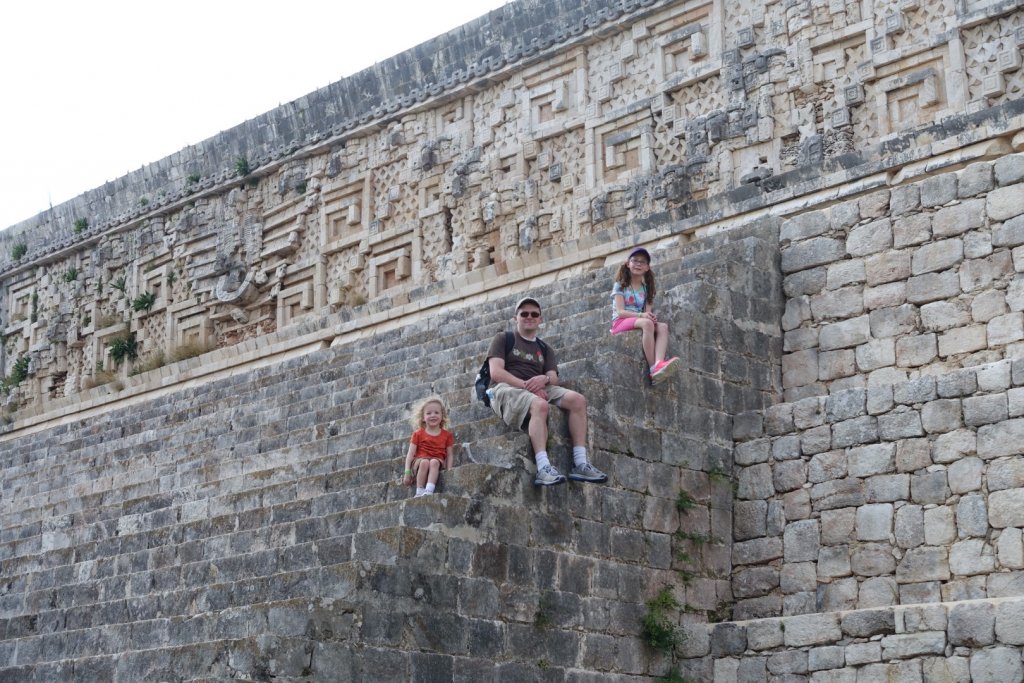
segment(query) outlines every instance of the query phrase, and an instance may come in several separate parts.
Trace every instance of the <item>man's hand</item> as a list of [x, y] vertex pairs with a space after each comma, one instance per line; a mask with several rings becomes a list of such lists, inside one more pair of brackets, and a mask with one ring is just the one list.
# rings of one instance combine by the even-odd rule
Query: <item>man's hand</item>
[[547, 396], [545, 389], [549, 382], [549, 381], [546, 375], [537, 375], [525, 380], [524, 389], [546, 400]]

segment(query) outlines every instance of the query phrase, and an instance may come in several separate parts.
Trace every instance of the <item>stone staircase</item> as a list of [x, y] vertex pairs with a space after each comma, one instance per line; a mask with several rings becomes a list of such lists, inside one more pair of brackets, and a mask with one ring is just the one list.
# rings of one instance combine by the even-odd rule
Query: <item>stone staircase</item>
[[[111, 681], [300, 680], [398, 681], [644, 680], [665, 673], [669, 665], [638, 638], [645, 600], [670, 585], [689, 610], [683, 619], [700, 621], [728, 600], [732, 489], [725, 479], [731, 465], [731, 405], [761, 409], [773, 400], [779, 340], [770, 327], [779, 314], [770, 225], [655, 252], [661, 296], [674, 328], [672, 348], [686, 366], [668, 387], [646, 388], [638, 339], [607, 336], [611, 268], [601, 268], [531, 290], [545, 305], [544, 338], [559, 352], [561, 377], [589, 398], [591, 458], [612, 477], [608, 485], [575, 484], [539, 490], [531, 485], [532, 460], [526, 435], [512, 433], [471, 396], [472, 381], [492, 334], [507, 325], [515, 295], [477, 309], [440, 312], [429, 320], [121, 409], [0, 443], [0, 681], [107, 680]], [[456, 469], [444, 474], [439, 496], [414, 500], [398, 480], [409, 434], [409, 404], [435, 391], [447, 400], [459, 449]], [[568, 463], [564, 419], [552, 419], [553, 462]], [[687, 490], [698, 506], [683, 516], [675, 509], [678, 491]], [[712, 541], [700, 545], [674, 534], [680, 530]], [[687, 562], [695, 577], [685, 586], [678, 572]], [[693, 560], [681, 561], [677, 553], [688, 548]]]

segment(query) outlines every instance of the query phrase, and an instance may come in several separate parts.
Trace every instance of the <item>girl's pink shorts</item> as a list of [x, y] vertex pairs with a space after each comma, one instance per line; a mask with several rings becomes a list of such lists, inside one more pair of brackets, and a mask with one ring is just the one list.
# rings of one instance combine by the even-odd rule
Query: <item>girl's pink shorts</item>
[[629, 331], [634, 329], [635, 322], [638, 318], [630, 317], [625, 317], [614, 320], [610, 332], [614, 335]]

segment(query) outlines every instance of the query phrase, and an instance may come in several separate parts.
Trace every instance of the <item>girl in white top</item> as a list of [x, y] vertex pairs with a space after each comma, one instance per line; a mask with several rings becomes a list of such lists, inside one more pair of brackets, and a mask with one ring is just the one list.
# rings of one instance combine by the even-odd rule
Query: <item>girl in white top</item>
[[652, 307], [656, 292], [655, 278], [650, 265], [650, 253], [642, 247], [633, 250], [624, 264], [618, 269], [612, 291], [613, 311], [611, 334], [617, 334], [636, 329], [642, 331], [642, 347], [649, 366], [649, 376], [652, 384], [658, 384], [672, 375], [678, 369], [678, 357], [666, 358], [668, 339], [668, 324], [658, 321]]

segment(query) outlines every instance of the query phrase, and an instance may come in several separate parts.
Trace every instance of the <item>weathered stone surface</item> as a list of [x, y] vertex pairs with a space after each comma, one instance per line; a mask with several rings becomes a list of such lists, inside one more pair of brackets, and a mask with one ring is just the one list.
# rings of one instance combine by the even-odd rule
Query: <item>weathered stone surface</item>
[[894, 472], [896, 444], [888, 443], [850, 448], [847, 453], [848, 471], [851, 477], [865, 477], [877, 474]]
[[951, 572], [957, 575], [965, 576], [988, 573], [994, 569], [994, 559], [991, 548], [981, 539], [967, 539], [953, 544], [950, 549], [949, 558], [949, 565]]
[[817, 567], [818, 575], [823, 578], [833, 578], [849, 576], [852, 571], [849, 556], [849, 548], [845, 545], [822, 547], [819, 552]]
[[786, 527], [783, 539], [784, 545], [784, 560], [788, 563], [792, 562], [813, 561], [817, 559], [818, 552], [820, 545], [820, 529], [818, 520], [804, 520], [791, 523]]
[[963, 260], [963, 242], [959, 239], [944, 240], [931, 242], [916, 249], [913, 254], [911, 270], [913, 276], [945, 270], [954, 266]]
[[926, 207], [941, 206], [955, 200], [957, 195], [957, 179], [955, 175], [946, 174], [927, 177], [920, 185], [920, 201], [922, 206]]
[[956, 537], [956, 532], [953, 509], [945, 506], [926, 509], [924, 514], [925, 532], [925, 542], [930, 545], [939, 546], [951, 543]]
[[978, 604], [965, 604], [955, 605], [949, 610], [948, 625], [949, 644], [976, 647], [989, 645], [995, 642], [995, 610], [993, 605], [988, 602]]
[[748, 647], [755, 651], [759, 651], [771, 649], [783, 645], [784, 639], [782, 624], [782, 620], [776, 619], [766, 619], [755, 622], [751, 622], [747, 627], [747, 635]]
[[1004, 421], [1008, 418], [1008, 409], [1006, 392], [965, 398], [962, 403], [964, 416], [964, 423], [969, 426], [977, 426]]
[[737, 496], [741, 499], [756, 499], [760, 500], [767, 499], [776, 492], [772, 483], [772, 470], [768, 464], [757, 464], [740, 470], [738, 476], [738, 483]]
[[982, 227], [984, 220], [984, 209], [985, 201], [981, 199], [975, 199], [951, 206], [940, 208], [932, 217], [932, 233], [934, 237], [949, 237]]
[[1024, 419], [1014, 419], [1003, 422], [979, 427], [977, 431], [977, 455], [983, 459], [988, 459], [1024, 453]]
[[860, 417], [833, 424], [833, 448], [842, 448], [876, 441], [878, 437], [877, 417], [869, 416]]
[[970, 674], [972, 683], [998, 683], [1019, 682], [1024, 679], [1024, 667], [1018, 650], [1014, 648], [998, 646], [990, 649], [977, 650], [970, 655]]
[[881, 646], [880, 642], [870, 642], [866, 643], [856, 643], [845, 646], [845, 663], [850, 666], [858, 666], [874, 662], [879, 662], [881, 659]]
[[819, 333], [819, 347], [822, 351], [852, 347], [869, 341], [871, 334], [869, 316], [860, 316], [842, 322], [826, 325], [822, 327]]
[[992, 527], [999, 528], [1024, 526], [1024, 489], [1017, 488], [997, 491], [990, 494], [988, 499], [989, 523]]
[[994, 221], [1004, 221], [1024, 213], [1024, 185], [1017, 184], [1001, 187], [988, 194], [987, 198], [986, 209], [989, 220]]
[[1003, 567], [1011, 569], [1019, 569], [1024, 568], [1024, 539], [1021, 529], [1009, 528], [1005, 528], [1000, 534], [997, 541], [997, 557], [999, 564]]
[[950, 579], [947, 549], [940, 547], [925, 546], [908, 550], [896, 568], [895, 576], [899, 583], [916, 583], [926, 581], [940, 581]]
[[956, 270], [947, 270], [942, 272], [928, 272], [911, 277], [907, 282], [907, 300], [912, 304], [924, 304], [942, 299], [947, 299], [959, 295], [961, 291], [959, 276]]
[[862, 543], [851, 551], [851, 567], [854, 573], [861, 576], [879, 576], [892, 574], [897, 566], [891, 548], [888, 544], [876, 543]]
[[959, 536], [963, 538], [972, 537], [985, 537], [988, 531], [988, 514], [984, 495], [974, 494], [961, 497], [957, 505], [956, 516]]
[[827, 264], [831, 262], [840, 260], [846, 253], [846, 244], [842, 241], [825, 237], [816, 237], [795, 244], [781, 250], [781, 265], [783, 273], [791, 273]]
[[844, 507], [862, 505], [865, 501], [865, 495], [861, 480], [854, 478], [828, 481], [813, 485], [811, 489], [811, 497], [813, 508], [817, 510], [827, 510]]
[[797, 241], [821, 235], [830, 229], [829, 221], [822, 211], [813, 211], [804, 214], [800, 214], [788, 220], [783, 221], [780, 227], [780, 240], [787, 241]]
[[770, 537], [734, 543], [733, 548], [733, 563], [737, 565], [743, 565], [758, 564], [783, 557], [783, 539]]
[[894, 510], [890, 503], [864, 505], [857, 509], [857, 539], [863, 541], [887, 541], [892, 532], [894, 515]]
[[866, 578], [861, 584], [857, 604], [858, 609], [899, 604], [900, 599], [899, 590], [896, 582], [891, 576]]
[[[946, 464], [955, 462], [965, 456], [974, 455], [977, 451], [977, 440], [975, 432], [971, 430], [958, 429], [947, 433], [939, 435], [932, 444], [931, 453], [931, 458], [935, 463]], [[937, 415], [936, 423], [940, 419]]]
[[922, 507], [917, 505], [908, 504], [900, 507], [896, 510], [894, 525], [894, 533], [897, 545], [902, 548], [911, 548], [919, 546], [924, 543], [924, 511]]
[[830, 644], [836, 641], [841, 637], [838, 616], [834, 614], [815, 614], [791, 617], [785, 621], [784, 643], [788, 647], [802, 647], [821, 644]]
[[943, 504], [949, 496], [946, 473], [945, 471], [936, 471], [922, 474], [911, 475], [911, 495], [913, 502], [920, 504]]
[[995, 622], [994, 633], [997, 640], [1001, 643], [1008, 645], [1024, 645], [1024, 600], [1013, 600], [998, 603], [995, 607]]
[[930, 239], [932, 214], [926, 213], [913, 213], [898, 218], [893, 222], [894, 247], [898, 249], [905, 247], [923, 243]]
[[954, 494], [960, 494], [981, 489], [984, 464], [979, 458], [971, 457], [966, 457], [951, 463], [947, 470], [947, 480], [950, 490]]
[[855, 228], [851, 230], [846, 242], [846, 251], [853, 256], [867, 256], [891, 248], [893, 243], [893, 232], [891, 222], [887, 217]]
[[868, 285], [875, 286], [896, 281], [903, 281], [910, 277], [912, 253], [906, 250], [899, 251], [888, 251], [870, 256], [863, 261], [865, 278]]
[[938, 348], [936, 335], [932, 333], [928, 333], [920, 335], [901, 337], [896, 340], [896, 365], [902, 367], [910, 367], [923, 365], [933, 360], [938, 354]]
[[915, 633], [890, 635], [883, 637], [881, 641], [884, 659], [896, 659], [914, 657], [931, 654], [936, 655], [944, 654], [946, 642], [946, 633], [942, 631], [928, 631]]
[[869, 321], [871, 336], [877, 338], [895, 337], [912, 332], [916, 329], [918, 322], [918, 308], [910, 303], [897, 306], [877, 309], [869, 312]]

